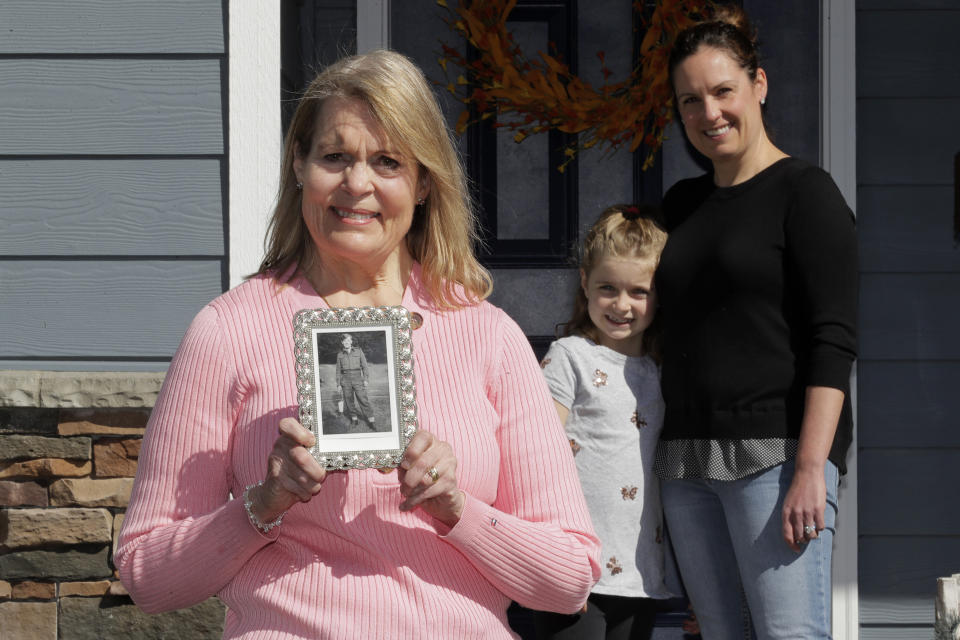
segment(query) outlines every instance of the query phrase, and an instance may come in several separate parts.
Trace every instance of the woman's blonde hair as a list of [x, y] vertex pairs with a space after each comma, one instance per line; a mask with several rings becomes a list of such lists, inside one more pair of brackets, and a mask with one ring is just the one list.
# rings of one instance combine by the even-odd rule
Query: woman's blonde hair
[[[667, 234], [660, 221], [661, 215], [658, 208], [650, 206], [614, 205], [603, 211], [586, 235], [580, 255], [580, 268], [587, 279], [598, 262], [605, 258], [635, 258], [651, 262], [652, 267], [656, 268], [667, 239]], [[599, 332], [589, 315], [588, 300], [583, 288], [578, 281], [572, 316], [564, 328], [564, 336], [580, 334], [599, 344]], [[660, 357], [658, 324], [655, 317], [653, 323], [644, 331], [642, 341], [643, 351], [659, 362]]]
[[448, 127], [429, 84], [418, 67], [404, 55], [392, 51], [378, 50], [366, 54], [344, 58], [325, 69], [308, 86], [300, 100], [286, 136], [277, 204], [267, 230], [267, 250], [257, 274], [272, 273], [278, 277], [296, 264], [302, 271], [312, 267], [315, 259], [312, 241], [302, 217], [300, 195], [294, 170], [294, 159], [309, 154], [323, 103], [330, 98], [356, 99], [366, 104], [385, 135], [403, 154], [416, 160], [422, 177], [429, 181], [430, 189], [424, 205], [417, 205], [406, 241], [409, 252], [421, 265], [425, 286], [441, 308], [458, 308], [486, 298], [492, 290], [492, 278], [476, 259], [473, 248], [478, 241], [475, 216], [460, 158], [454, 147]]

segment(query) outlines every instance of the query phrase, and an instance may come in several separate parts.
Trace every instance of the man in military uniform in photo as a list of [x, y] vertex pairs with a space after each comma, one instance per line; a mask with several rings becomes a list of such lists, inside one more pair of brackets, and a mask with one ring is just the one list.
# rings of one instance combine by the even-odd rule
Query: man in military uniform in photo
[[357, 424], [359, 416], [364, 418], [372, 429], [375, 421], [373, 408], [370, 403], [367, 393], [368, 377], [368, 366], [365, 356], [359, 347], [352, 347], [353, 337], [347, 332], [341, 340], [342, 350], [338, 352], [336, 366], [336, 378], [338, 389], [345, 404], [345, 413], [350, 416], [351, 424]]

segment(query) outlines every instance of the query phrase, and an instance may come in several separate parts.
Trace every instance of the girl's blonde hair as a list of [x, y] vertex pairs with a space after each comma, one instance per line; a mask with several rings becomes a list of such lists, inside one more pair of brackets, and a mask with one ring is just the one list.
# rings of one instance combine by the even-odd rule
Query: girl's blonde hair
[[[580, 255], [580, 269], [587, 278], [597, 263], [604, 258], [635, 258], [646, 261], [655, 269], [667, 239], [667, 234], [660, 221], [661, 216], [658, 208], [645, 205], [614, 205], [604, 210], [586, 235]], [[578, 281], [571, 318], [564, 328], [564, 336], [579, 334], [599, 343], [599, 331], [589, 316], [587, 295]], [[655, 318], [653, 323], [644, 331], [642, 339], [643, 351], [659, 362], [660, 357], [658, 324]]]
[[386, 136], [405, 155], [417, 160], [421, 177], [431, 185], [425, 203], [416, 207], [412, 224], [405, 240], [410, 254], [421, 264], [425, 286], [441, 308], [454, 309], [485, 299], [492, 291], [492, 278], [476, 259], [473, 248], [478, 241], [475, 216], [460, 158], [452, 142], [450, 131], [428, 82], [419, 68], [408, 58], [396, 52], [381, 50], [342, 59], [322, 71], [306, 89], [293, 116], [285, 141], [278, 198], [267, 232], [267, 249], [257, 273], [279, 276], [295, 265], [304, 272], [314, 265], [315, 258], [312, 241], [302, 217], [300, 195], [294, 170], [294, 160], [310, 153], [323, 103], [330, 98], [356, 99], [365, 103]]

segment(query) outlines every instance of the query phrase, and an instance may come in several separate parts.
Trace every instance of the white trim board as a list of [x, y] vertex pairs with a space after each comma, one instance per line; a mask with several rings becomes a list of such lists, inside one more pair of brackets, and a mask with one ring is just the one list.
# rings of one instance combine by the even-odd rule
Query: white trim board
[[[821, 34], [821, 90], [822, 102], [821, 133], [821, 164], [832, 176], [852, 210], [856, 213], [856, 63], [855, 52], [856, 16], [855, 3], [845, 0], [823, 0], [821, 7], [822, 25]], [[858, 640], [859, 634], [857, 454], [856, 419], [857, 414], [856, 373], [854, 369], [851, 385], [854, 420], [854, 436], [848, 461], [848, 471], [841, 483], [839, 498], [839, 511], [833, 558], [833, 637], [838, 640]]]
[[[279, 97], [280, 85], [280, 3], [269, 0], [229, 0], [228, 74], [229, 78], [229, 127], [227, 136], [229, 148], [229, 286], [233, 287], [258, 268], [264, 252], [265, 231], [277, 196], [283, 137]], [[358, 51], [389, 47], [390, 0], [357, 0]]]
[[229, 153], [229, 286], [233, 287], [258, 268], [264, 252], [265, 231], [276, 198], [282, 149], [282, 131], [280, 101], [280, 3], [270, 0], [230, 0], [228, 7], [229, 18], [228, 61], [228, 113], [229, 123], [227, 136]]

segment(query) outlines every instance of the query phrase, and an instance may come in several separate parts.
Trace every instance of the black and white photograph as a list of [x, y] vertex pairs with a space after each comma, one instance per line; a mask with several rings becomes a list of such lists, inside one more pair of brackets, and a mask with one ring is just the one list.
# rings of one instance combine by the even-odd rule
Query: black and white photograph
[[333, 326], [312, 329], [314, 356], [314, 385], [316, 400], [316, 422], [317, 452], [337, 453], [392, 449], [399, 447], [395, 399], [395, 382], [392, 369], [392, 352], [393, 334], [392, 327], [387, 326], [372, 328], [348, 328]]
[[320, 435], [390, 433], [392, 426], [386, 334], [386, 329], [349, 331], [317, 331], [315, 336], [318, 373], [321, 381], [318, 386], [320, 397]]
[[320, 463], [329, 468], [395, 467], [416, 427], [415, 393], [409, 313], [402, 307], [364, 307], [304, 310], [297, 314], [294, 324], [294, 336], [297, 347], [298, 398], [301, 422], [316, 435], [316, 444], [310, 451]]

